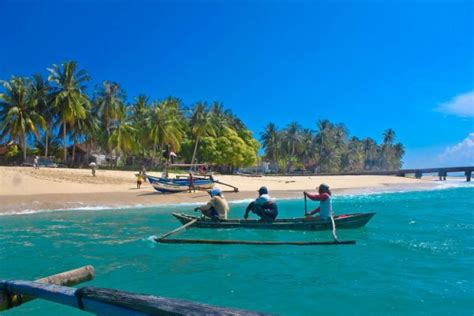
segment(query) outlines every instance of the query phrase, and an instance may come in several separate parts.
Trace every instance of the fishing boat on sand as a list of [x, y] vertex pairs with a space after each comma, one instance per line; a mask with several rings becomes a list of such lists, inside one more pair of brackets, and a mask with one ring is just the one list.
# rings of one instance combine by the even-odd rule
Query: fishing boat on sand
[[[171, 164], [166, 166], [162, 177], [147, 176], [148, 181], [156, 191], [163, 193], [176, 193], [189, 191], [190, 187], [190, 181], [188, 175], [176, 175], [176, 178], [168, 178], [168, 168], [190, 167], [203, 166], [208, 167], [207, 164]], [[232, 185], [219, 181], [213, 177], [212, 173], [200, 173], [196, 174], [190, 171], [193, 176], [192, 183], [194, 187], [194, 190], [208, 190], [213, 188], [216, 183], [222, 185], [232, 188], [234, 192], [238, 192], [238, 188]]]
[[[257, 220], [234, 219], [218, 220], [179, 213], [172, 213], [172, 215], [180, 221], [184, 225], [192, 221], [196, 220], [193, 227], [200, 228], [216, 228], [220, 229], [231, 228], [261, 229], [280, 230], [320, 231], [333, 229], [333, 227], [331, 219], [323, 220], [316, 218], [295, 218], [277, 219], [272, 222], [264, 222]], [[365, 226], [376, 213], [372, 212], [370, 213], [359, 213], [336, 215], [334, 218], [335, 226], [339, 229], [356, 229]]]
[[[178, 178], [174, 179], [170, 178], [159, 177], [147, 176], [149, 182], [156, 191], [164, 193], [172, 193], [185, 192], [189, 190], [189, 179]], [[193, 183], [196, 190], [205, 190], [213, 188], [215, 183], [214, 179], [208, 178], [194, 178]]]

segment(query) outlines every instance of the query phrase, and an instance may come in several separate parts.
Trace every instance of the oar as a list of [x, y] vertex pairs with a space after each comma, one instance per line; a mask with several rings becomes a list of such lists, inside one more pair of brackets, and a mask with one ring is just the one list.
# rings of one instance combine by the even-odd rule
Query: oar
[[197, 218], [193, 220], [192, 220], [184, 225], [181, 226], [176, 229], [173, 230], [155, 239], [155, 241], [157, 241], [158, 242], [171, 235], [177, 233], [186, 228], [194, 224], [198, 219]]
[[339, 241], [336, 234], [336, 228], [335, 221], [333, 215], [331, 215], [330, 218], [331, 218], [332, 226], [332, 233], [333, 237], [336, 242], [340, 242]]
[[305, 212], [305, 217], [308, 215], [307, 210], [307, 196], [305, 192], [304, 193], [304, 198]]

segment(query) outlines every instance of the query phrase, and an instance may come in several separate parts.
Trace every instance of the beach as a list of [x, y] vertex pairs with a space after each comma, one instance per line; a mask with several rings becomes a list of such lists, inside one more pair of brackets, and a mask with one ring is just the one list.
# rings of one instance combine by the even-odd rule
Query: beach
[[[208, 200], [207, 192], [201, 191], [190, 193], [164, 194], [157, 193], [148, 183], [143, 183], [140, 189], [136, 189], [136, 171], [122, 171], [98, 169], [96, 177], [92, 177], [90, 169], [41, 168], [37, 170], [30, 167], [0, 167], [0, 198], [2, 202], [0, 206], [0, 213], [10, 213], [27, 212], [41, 210], [53, 210], [96, 207], [126, 207], [147, 206], [182, 203], [200, 203]], [[303, 191], [313, 191], [321, 183], [328, 183], [335, 194], [345, 194], [416, 190], [433, 188], [439, 184], [434, 177], [426, 177], [419, 179], [390, 176], [274, 176], [252, 177], [233, 175], [216, 175], [215, 178], [222, 182], [230, 184], [239, 188], [239, 192], [234, 192], [229, 187], [218, 185], [225, 193], [226, 198], [230, 201], [236, 201], [254, 198], [259, 187], [264, 186], [268, 187], [272, 196], [276, 198], [296, 198], [301, 197]], [[149, 172], [150, 175], [160, 176], [160, 172]]]

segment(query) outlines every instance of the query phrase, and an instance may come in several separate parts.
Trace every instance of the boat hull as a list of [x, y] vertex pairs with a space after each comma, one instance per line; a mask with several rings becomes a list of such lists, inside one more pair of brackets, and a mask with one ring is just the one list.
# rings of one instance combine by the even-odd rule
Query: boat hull
[[[187, 179], [173, 179], [163, 178], [159, 177], [147, 176], [149, 182], [156, 191], [164, 193], [173, 193], [184, 192], [189, 190], [189, 183]], [[196, 190], [204, 190], [213, 188], [215, 182], [210, 179], [197, 178], [193, 180], [194, 186]]]
[[[202, 228], [226, 229], [235, 228], [258, 229], [283, 230], [292, 230], [315, 231], [332, 230], [332, 225], [331, 220], [322, 220], [315, 218], [305, 219], [307, 218], [298, 218], [278, 219], [272, 222], [263, 222], [256, 220], [230, 219], [226, 220], [213, 220], [184, 214], [172, 213], [183, 225], [197, 218], [199, 220], [191, 227]], [[339, 215], [334, 217], [337, 230], [338, 229], [355, 229], [365, 226], [376, 213], [356, 213], [354, 214], [349, 214]]]

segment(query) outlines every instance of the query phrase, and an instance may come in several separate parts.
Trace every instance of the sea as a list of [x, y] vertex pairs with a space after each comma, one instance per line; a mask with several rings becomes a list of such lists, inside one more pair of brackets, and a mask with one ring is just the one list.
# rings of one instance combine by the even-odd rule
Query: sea
[[[474, 315], [474, 184], [440, 185], [438, 189], [406, 192], [393, 192], [357, 195], [334, 195], [333, 206], [335, 213], [376, 212], [375, 217], [363, 228], [355, 230], [337, 230], [339, 240], [357, 240], [356, 245], [322, 246], [276, 246], [169, 244], [157, 244], [152, 238], [179, 227], [180, 223], [170, 215], [172, 211], [192, 213], [195, 205], [166, 205], [154, 207], [92, 208], [58, 211], [45, 211], [0, 216], [0, 279], [31, 280], [90, 264], [96, 268], [96, 278], [84, 285], [102, 287], [180, 299], [220, 306], [283, 315]], [[234, 239], [263, 241], [331, 241], [331, 232], [272, 231], [235, 229], [229, 230], [189, 229], [173, 238], [218, 239]], [[1, 314], [6, 315], [83, 315], [78, 309], [40, 300], [36, 300]], [[280, 217], [301, 217], [304, 212], [304, 200], [300, 199], [278, 200]], [[231, 204], [231, 217], [241, 217], [248, 200]], [[316, 207], [315, 202], [311, 202], [308, 207]]]

